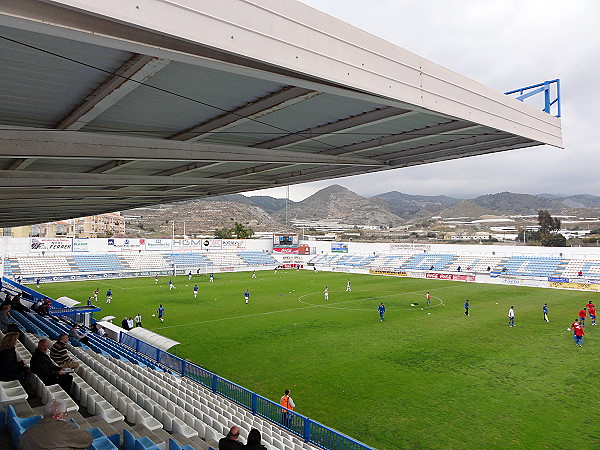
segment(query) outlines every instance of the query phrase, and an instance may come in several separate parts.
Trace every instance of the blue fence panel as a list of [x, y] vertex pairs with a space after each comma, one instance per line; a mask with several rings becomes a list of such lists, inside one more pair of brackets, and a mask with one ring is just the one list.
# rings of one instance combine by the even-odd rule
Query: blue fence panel
[[260, 416], [286, 429], [291, 433], [298, 436], [305, 441], [328, 450], [373, 450], [373, 449], [357, 441], [295, 412], [286, 410], [278, 403], [258, 395], [238, 385], [220, 377], [194, 364], [188, 362], [167, 352], [162, 351], [138, 339], [121, 332], [120, 339], [122, 343], [174, 370], [238, 404], [248, 408], [252, 413]]
[[155, 347], [140, 340], [138, 342], [138, 346], [137, 350], [144, 355], [148, 356], [148, 357], [158, 362], [159, 358], [158, 354], [159, 350]]
[[220, 377], [216, 376], [216, 392], [245, 407], [252, 410], [252, 396], [256, 394], [238, 385]]
[[332, 450], [370, 450], [371, 448], [353, 439], [327, 427], [319, 423], [310, 421], [309, 426], [309, 442], [322, 448]]
[[210, 372], [195, 365], [188, 363], [185, 367], [184, 375], [189, 378], [197, 382], [210, 389], [212, 389], [213, 379], [216, 376]]
[[167, 352], [161, 351], [160, 354], [160, 358], [159, 362], [164, 365], [180, 373], [183, 373], [186, 362], [180, 358], [173, 355]]

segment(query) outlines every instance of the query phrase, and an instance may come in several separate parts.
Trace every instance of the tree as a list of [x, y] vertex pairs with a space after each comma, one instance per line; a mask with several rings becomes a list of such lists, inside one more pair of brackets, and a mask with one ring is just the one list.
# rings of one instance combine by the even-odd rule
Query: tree
[[245, 239], [249, 238], [253, 235], [253, 231], [249, 228], [244, 227], [243, 225], [237, 222], [235, 222], [232, 232], [238, 239]]
[[549, 214], [547, 210], [539, 210], [538, 213], [538, 217], [539, 231], [542, 238], [549, 236], [552, 232], [560, 230], [561, 224], [560, 219], [554, 218]]
[[225, 228], [215, 229], [214, 234], [215, 238], [220, 239], [228, 239], [232, 237], [232, 230], [233, 229], [224, 227]]
[[549, 238], [545, 241], [544, 245], [546, 246], [557, 247], [564, 247], [568, 244], [566, 239], [562, 234], [558, 233], [553, 233], [555, 234], [551, 234]]
[[562, 228], [560, 219], [551, 217], [547, 210], [539, 210], [538, 215], [539, 233], [541, 242], [543, 246], [566, 246], [566, 239], [562, 234], [554, 233]]

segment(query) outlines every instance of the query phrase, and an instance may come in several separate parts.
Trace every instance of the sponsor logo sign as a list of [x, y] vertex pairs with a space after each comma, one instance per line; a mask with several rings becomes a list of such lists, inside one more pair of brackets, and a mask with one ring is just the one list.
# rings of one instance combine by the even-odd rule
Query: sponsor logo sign
[[331, 243], [331, 252], [336, 253], [348, 253], [348, 247], [346, 243]]
[[229, 249], [244, 249], [246, 246], [246, 241], [241, 239], [222, 239], [221, 242], [222, 249], [226, 250]]
[[203, 248], [208, 250], [217, 249], [221, 249], [221, 240], [219, 239], [204, 239], [202, 242]]
[[424, 244], [402, 243], [390, 243], [390, 252], [405, 252], [409, 251], [412, 252], [419, 251], [417, 252], [430, 251], [431, 249], [431, 244]]
[[108, 248], [108, 252], [125, 251], [136, 251], [145, 250], [145, 243], [146, 239], [142, 238], [141, 239], [135, 238], [109, 238], [107, 241]]
[[73, 247], [72, 238], [31, 238], [30, 243], [30, 252], [35, 252], [37, 253], [49, 251], [54, 252], [72, 252]]
[[455, 274], [437, 273], [426, 273], [426, 278], [431, 279], [438, 279], [458, 281], [475, 281], [475, 276], [471, 275], [459, 275]]
[[563, 278], [549, 277], [548, 280], [550, 282], [559, 282], [568, 283], [569, 281], [569, 279], [567, 278]]
[[145, 249], [148, 251], [171, 251], [172, 245], [172, 239], [145, 239]]
[[175, 251], [182, 250], [180, 251], [200, 250], [204, 248], [203, 245], [204, 240], [200, 239], [175, 239], [173, 242], [173, 250]]
[[298, 254], [299, 249], [297, 248], [273, 248], [273, 252], [279, 253], [282, 254]]
[[370, 268], [369, 273], [374, 274], [380, 274], [387, 275], [400, 276], [404, 277], [407, 276], [407, 273], [403, 271], [399, 271], [384, 269], [371, 269]]
[[583, 290], [594, 291], [598, 291], [600, 285], [596, 284], [581, 283], [563, 282], [549, 282], [550, 287], [555, 288], [570, 289]]
[[236, 269], [232, 266], [228, 266], [230, 267], [221, 267], [219, 268], [220, 272], [234, 272], [235, 270]]
[[89, 238], [73, 238], [73, 252], [89, 252], [89, 246], [90, 242]]

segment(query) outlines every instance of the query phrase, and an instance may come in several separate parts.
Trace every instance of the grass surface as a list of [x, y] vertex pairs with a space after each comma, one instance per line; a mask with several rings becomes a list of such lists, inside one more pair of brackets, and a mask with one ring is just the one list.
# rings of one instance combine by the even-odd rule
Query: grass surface
[[[575, 346], [571, 332], [566, 331], [580, 310], [590, 299], [599, 305], [598, 294], [594, 293], [376, 276], [288, 270], [273, 271], [258, 272], [255, 280], [249, 272], [216, 274], [214, 283], [209, 283], [207, 275], [173, 278], [177, 290], [168, 291], [168, 277], [161, 277], [158, 285], [150, 278], [46, 284], [38, 290], [54, 298], [65, 295], [84, 302], [95, 288], [100, 288], [99, 306], [104, 310], [95, 316], [115, 315], [117, 324], [126, 315], [142, 314], [144, 326], [183, 343], [173, 348], [172, 352], [276, 402], [288, 387], [300, 413], [382, 450], [409, 448], [600, 448], [599, 344], [600, 328], [587, 325], [583, 349]], [[516, 328], [507, 327], [507, 310], [515, 305]], [[151, 316], [161, 302], [165, 308], [165, 323]], [[543, 323], [541, 307], [547, 301], [550, 308], [550, 323]], [[383, 301], [387, 309], [385, 322], [380, 322], [376, 307]], [[107, 306], [103, 295], [110, 286], [114, 301]], [[471, 316], [463, 316], [464, 299], [470, 299]], [[433, 304], [427, 309], [425, 291], [430, 290]], [[200, 288], [198, 299], [194, 301], [192, 289], [196, 282]], [[331, 291], [328, 303], [322, 298], [325, 286]], [[243, 292], [250, 289], [250, 304], [244, 303]], [[352, 279], [352, 292], [345, 292], [347, 278]]]

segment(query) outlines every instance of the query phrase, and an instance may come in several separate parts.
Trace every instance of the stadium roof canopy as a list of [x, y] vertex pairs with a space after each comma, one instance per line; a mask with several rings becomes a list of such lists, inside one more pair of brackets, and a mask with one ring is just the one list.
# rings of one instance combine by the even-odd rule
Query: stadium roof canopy
[[560, 119], [488, 88], [363, 31], [293, 0], [142, 0], [137, 2], [118, 0], [2, 0], [0, 8], [0, 226], [23, 225], [149, 205], [340, 177], [544, 144], [562, 147]]

